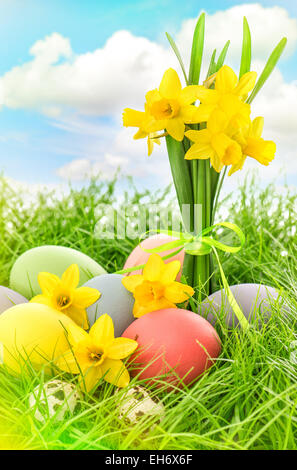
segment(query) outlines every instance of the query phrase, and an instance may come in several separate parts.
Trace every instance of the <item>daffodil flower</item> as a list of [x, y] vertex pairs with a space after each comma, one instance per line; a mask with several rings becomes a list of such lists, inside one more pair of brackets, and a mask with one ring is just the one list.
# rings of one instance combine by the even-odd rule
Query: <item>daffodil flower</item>
[[229, 134], [229, 123], [227, 115], [223, 112], [217, 109], [211, 115], [207, 124], [207, 129], [197, 131], [195, 130], [188, 130], [185, 135], [194, 143], [187, 152], [184, 158], [188, 160], [199, 159], [209, 159], [215, 171], [220, 172], [224, 165], [235, 165], [242, 161], [242, 149], [238, 142], [231, 138]]
[[102, 378], [109, 383], [113, 384], [120, 388], [125, 387], [129, 384], [130, 378], [129, 373], [121, 360], [125, 358], [134, 352], [139, 344], [135, 341], [124, 337], [115, 338], [113, 322], [109, 315], [104, 314], [93, 325], [88, 333], [74, 324], [67, 328], [67, 335], [70, 346], [69, 350], [61, 357], [57, 359], [56, 364], [61, 370], [75, 374], [82, 373], [82, 379], [80, 385], [88, 391], [92, 390], [99, 381]]
[[[156, 132], [166, 130], [168, 134], [178, 141], [182, 141], [185, 130], [185, 124], [192, 124], [201, 122], [205, 120], [207, 116], [203, 114], [203, 109], [201, 110], [192, 104], [197, 100], [197, 92], [200, 87], [193, 85], [182, 88], [177, 72], [170, 68], [164, 74], [159, 89], [152, 90], [146, 94], [145, 112], [141, 112], [128, 108], [124, 110], [123, 119], [124, 126], [129, 127], [138, 127], [139, 131], [135, 134], [134, 138], [136, 139], [148, 137], [149, 140], [153, 140], [156, 144]], [[149, 145], [149, 153], [151, 148]]]
[[160, 256], [156, 254], [152, 254], [149, 258], [143, 270], [143, 274], [124, 277], [121, 281], [127, 290], [133, 293], [135, 300], [133, 311], [134, 316], [138, 318], [150, 312], [167, 308], [176, 308], [176, 304], [184, 302], [190, 298], [194, 293], [193, 288], [187, 285], [175, 281], [176, 277], [180, 270], [181, 266], [180, 262], [176, 260], [166, 264], [164, 262]]
[[[199, 86], [197, 92], [198, 98], [202, 104], [200, 106], [200, 112], [207, 115], [206, 122], [215, 108], [221, 107], [223, 111], [228, 113], [228, 109], [237, 106], [240, 114], [242, 114], [244, 118], [248, 112], [248, 105], [244, 103], [245, 100], [249, 93], [254, 87], [256, 82], [257, 76], [256, 72], [249, 72], [243, 75], [239, 81], [237, 76], [230, 66], [224, 65], [217, 73], [215, 77], [215, 89], [210, 89], [204, 86]], [[230, 114], [228, 117], [230, 118], [234, 111], [230, 109]], [[214, 78], [212, 77], [212, 83]]]
[[153, 118], [148, 114], [147, 110], [144, 112], [138, 111], [128, 108], [126, 108], [123, 113], [123, 125], [126, 127], [137, 127], [139, 128], [133, 138], [136, 140], [140, 139], [147, 138], [148, 155], [150, 156], [153, 151], [154, 144], [160, 145], [161, 143], [156, 132], [148, 132], [147, 129], [148, 125], [153, 122]]
[[269, 141], [265, 140], [261, 137], [263, 132], [264, 122], [264, 117], [258, 117], [245, 129], [241, 129], [234, 137], [239, 143], [242, 148], [242, 157], [240, 161], [232, 165], [232, 166], [229, 172], [229, 176], [236, 172], [236, 171], [241, 170], [247, 157], [248, 156], [255, 159], [263, 165], [268, 166], [269, 164], [274, 158], [276, 150], [276, 145], [273, 141]]
[[193, 105], [197, 99], [199, 87], [195, 85], [188, 86], [182, 89], [182, 87], [177, 72], [171, 68], [164, 73], [159, 89], [153, 90], [147, 93], [146, 100], [149, 114], [154, 118], [154, 121], [150, 122], [147, 127], [151, 132], [159, 131], [165, 129], [176, 141], [182, 141], [184, 136], [185, 128], [185, 124], [192, 124], [202, 122], [205, 117], [200, 109]]
[[32, 298], [30, 302], [45, 304], [62, 313], [68, 316], [76, 323], [84, 329], [88, 329], [88, 321], [86, 309], [88, 307], [98, 300], [101, 294], [98, 290], [88, 287], [77, 287], [79, 283], [79, 270], [78, 265], [73, 264], [64, 272], [61, 278], [53, 274], [45, 272], [40, 272], [38, 275], [38, 282], [43, 293]]

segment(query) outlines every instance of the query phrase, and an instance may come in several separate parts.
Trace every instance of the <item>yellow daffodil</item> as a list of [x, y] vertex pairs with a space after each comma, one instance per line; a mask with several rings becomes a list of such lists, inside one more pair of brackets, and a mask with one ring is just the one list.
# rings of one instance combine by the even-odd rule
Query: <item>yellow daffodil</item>
[[268, 166], [269, 164], [274, 158], [276, 150], [276, 144], [272, 141], [263, 140], [262, 135], [264, 123], [264, 117], [258, 117], [246, 128], [239, 131], [234, 137], [239, 143], [242, 148], [242, 157], [240, 161], [232, 165], [232, 166], [229, 172], [229, 176], [237, 171], [242, 169], [244, 163], [247, 157], [248, 156], [255, 159], [263, 165]]
[[126, 127], [137, 127], [139, 128], [134, 137], [135, 141], [136, 140], [144, 138], [147, 138], [148, 155], [150, 156], [153, 150], [154, 144], [160, 145], [161, 143], [156, 132], [147, 132], [147, 126], [155, 120], [149, 115], [147, 111], [143, 112], [137, 111], [132, 109], [126, 108], [123, 113], [123, 125]]
[[[135, 134], [134, 138], [136, 139], [148, 137], [151, 140], [156, 143], [156, 132], [166, 130], [168, 134], [178, 141], [182, 141], [185, 130], [185, 124], [192, 124], [204, 121], [207, 116], [203, 114], [203, 109], [201, 110], [192, 104], [197, 100], [198, 86], [189, 86], [182, 88], [177, 72], [172, 69], [168, 69], [164, 74], [159, 89], [152, 90], [146, 94], [145, 112], [141, 112], [128, 108], [124, 110], [123, 119], [124, 126], [129, 127], [138, 127], [139, 131]], [[150, 153], [152, 143], [151, 141], [149, 148]]]
[[66, 270], [60, 279], [58, 276], [45, 272], [40, 272], [38, 275], [38, 282], [42, 290], [42, 294], [36, 296], [31, 299], [31, 302], [45, 304], [62, 313], [68, 316], [76, 323], [84, 329], [88, 329], [88, 322], [86, 308], [96, 302], [101, 295], [99, 291], [93, 288], [87, 287], [77, 287], [79, 283], [79, 269], [77, 265], [73, 264]]
[[187, 131], [185, 135], [194, 143], [187, 152], [184, 158], [188, 160], [199, 159], [210, 159], [212, 165], [216, 172], [220, 172], [224, 165], [237, 165], [242, 159], [242, 149], [238, 142], [230, 137], [229, 123], [227, 115], [223, 112], [217, 109], [211, 115], [207, 125], [207, 129], [199, 130], [200, 131], [192, 130]]
[[113, 322], [109, 315], [104, 314], [97, 320], [91, 328], [89, 334], [74, 324], [67, 328], [67, 335], [70, 346], [69, 351], [56, 361], [58, 367], [63, 370], [75, 374], [82, 373], [83, 379], [80, 385], [88, 391], [92, 390], [101, 378], [108, 382], [121, 388], [126, 387], [129, 383], [130, 379], [128, 371], [124, 365], [122, 360], [134, 352], [139, 344], [135, 341], [124, 337], [115, 338]]
[[[243, 103], [251, 90], [254, 88], [256, 82], [257, 76], [256, 72], [249, 72], [243, 75], [239, 81], [234, 71], [230, 67], [225, 65], [217, 73], [215, 77], [215, 89], [208, 89], [208, 81], [205, 86], [199, 86], [199, 90], [197, 92], [198, 98], [202, 104], [200, 107], [200, 112], [208, 116], [206, 121], [215, 108], [219, 107], [228, 114], [228, 110], [231, 108], [229, 118], [234, 114], [234, 107], [238, 108], [237, 114], [238, 116], [242, 115], [244, 120], [249, 114], [249, 105]], [[213, 83], [214, 76], [212, 76], [212, 81]]]
[[175, 281], [176, 277], [180, 270], [181, 266], [180, 262], [176, 260], [166, 264], [164, 262], [160, 256], [156, 254], [152, 254], [144, 267], [142, 275], [132, 275], [123, 278], [122, 282], [126, 289], [133, 293], [135, 300], [133, 311], [134, 316], [138, 318], [150, 312], [166, 308], [176, 308], [176, 303], [181, 303], [189, 299], [194, 293], [193, 288]]
[[155, 119], [148, 124], [148, 129], [152, 132], [159, 131], [165, 129], [176, 141], [182, 141], [185, 130], [185, 124], [192, 124], [202, 122], [205, 117], [200, 109], [193, 105], [197, 99], [199, 87], [195, 85], [189, 86], [182, 88], [177, 72], [171, 68], [164, 73], [159, 89], [153, 90], [147, 93], [146, 97], [149, 114]]

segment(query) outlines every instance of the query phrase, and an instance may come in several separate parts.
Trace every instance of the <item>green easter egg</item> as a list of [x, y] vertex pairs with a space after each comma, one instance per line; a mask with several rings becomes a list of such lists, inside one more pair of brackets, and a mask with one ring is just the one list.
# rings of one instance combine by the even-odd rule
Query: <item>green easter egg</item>
[[42, 292], [38, 283], [38, 276], [39, 272], [48, 272], [57, 275], [61, 277], [65, 270], [72, 264], [77, 264], [80, 272], [80, 280], [79, 285], [82, 285], [90, 279], [107, 272], [96, 262], [88, 256], [80, 252], [70, 248], [59, 246], [46, 245], [29, 250], [24, 253], [17, 259], [12, 268], [10, 276], [10, 285], [12, 289], [29, 299]]

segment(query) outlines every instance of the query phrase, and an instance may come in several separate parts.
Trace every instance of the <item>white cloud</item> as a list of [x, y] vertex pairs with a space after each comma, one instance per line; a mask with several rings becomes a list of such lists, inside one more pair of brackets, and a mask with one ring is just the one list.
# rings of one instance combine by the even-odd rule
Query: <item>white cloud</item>
[[167, 49], [142, 37], [136, 37], [127, 31], [118, 31], [110, 37], [103, 48], [85, 54], [75, 55], [71, 50], [70, 41], [59, 34], [55, 33], [35, 43], [29, 52], [34, 56], [32, 60], [22, 65], [15, 67], [0, 78], [1, 101], [2, 105], [12, 108], [34, 109], [56, 118], [62, 108], [73, 108], [84, 114], [108, 115], [120, 112], [122, 108], [128, 105], [138, 105], [143, 102], [145, 90], [155, 85], [160, 81], [163, 68], [176, 62]]
[[[207, 15], [206, 26], [205, 57], [210, 57], [215, 48], [218, 55], [227, 41], [231, 41], [230, 47], [228, 53], [228, 61], [237, 66], [241, 57], [242, 21], [243, 17], [246, 16], [250, 25], [253, 47], [253, 57], [257, 60], [265, 61], [278, 41], [284, 36], [288, 37], [288, 42], [285, 54], [287, 57], [295, 50], [297, 42], [297, 20], [289, 16], [288, 12], [284, 8], [276, 6], [270, 8], [266, 8], [257, 3], [253, 4], [248, 4], [238, 5], [223, 11], [218, 11], [211, 15]], [[177, 42], [184, 56], [189, 60], [190, 46], [197, 19], [190, 19], [183, 22], [181, 30], [177, 36]]]

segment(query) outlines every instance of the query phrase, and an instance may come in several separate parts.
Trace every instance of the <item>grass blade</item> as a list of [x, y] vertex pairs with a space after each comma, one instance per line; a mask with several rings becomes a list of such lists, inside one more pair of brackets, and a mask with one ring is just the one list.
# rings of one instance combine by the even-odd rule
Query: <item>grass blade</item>
[[278, 61], [282, 54], [287, 42], [287, 38], [283, 38], [276, 47], [269, 58], [265, 67], [261, 75], [258, 80], [252, 93], [247, 101], [250, 104], [254, 99], [265, 83], [271, 74], [275, 67]]
[[177, 46], [175, 42], [169, 33], [166, 32], [166, 36], [177, 58], [181, 68], [187, 85], [189, 85], [188, 77], [187, 76], [182, 58], [179, 51]]
[[247, 20], [245, 16], [243, 22], [243, 38], [242, 49], [241, 62], [239, 78], [240, 78], [246, 73], [250, 71], [251, 65], [251, 56], [252, 52], [251, 51], [252, 47], [251, 42], [251, 35], [249, 25]]
[[206, 79], [207, 78], [209, 77], [217, 71], [217, 66], [215, 61], [216, 53], [216, 49], [215, 49], [212, 54], [210, 63], [207, 75]]
[[224, 64], [225, 60], [230, 44], [230, 39], [225, 45], [218, 59], [218, 61], [216, 66], [217, 72]]
[[190, 85], [194, 84], [195, 85], [199, 83], [202, 62], [204, 46], [205, 24], [205, 13], [202, 13], [198, 19], [194, 33], [192, 46], [190, 67], [189, 74], [189, 83]]

